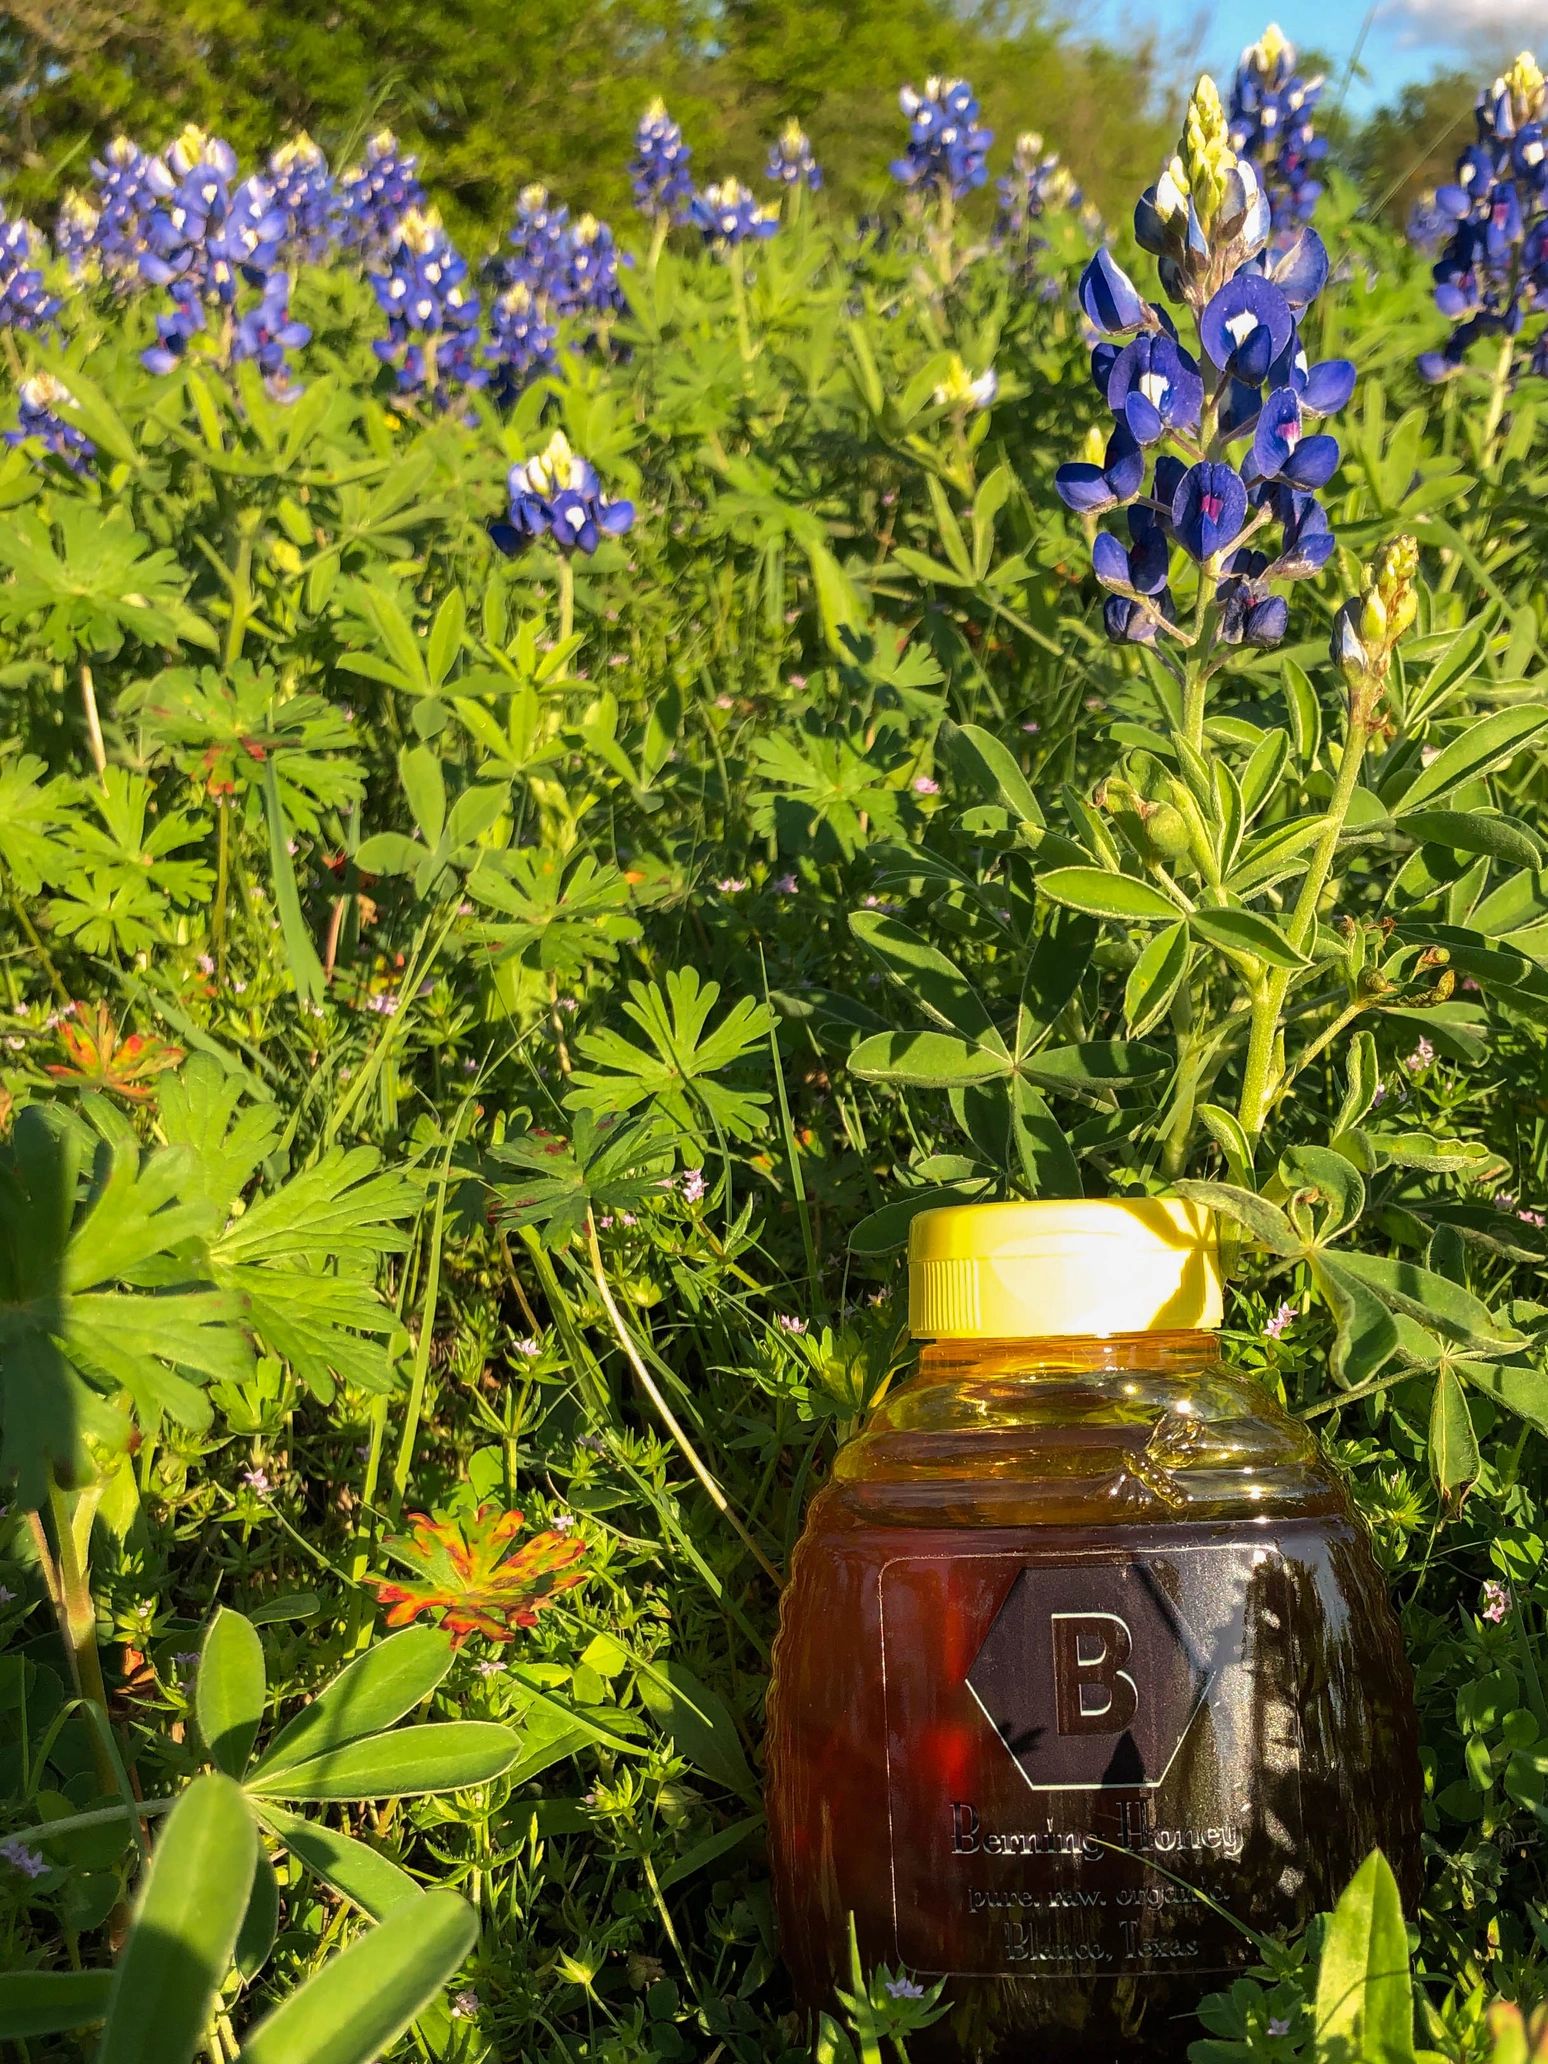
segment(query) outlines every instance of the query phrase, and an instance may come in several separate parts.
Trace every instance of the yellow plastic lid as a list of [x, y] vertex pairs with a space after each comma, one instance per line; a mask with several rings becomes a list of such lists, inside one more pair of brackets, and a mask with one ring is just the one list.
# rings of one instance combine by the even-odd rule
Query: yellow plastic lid
[[1215, 1330], [1223, 1317], [1222, 1281], [1213, 1213], [1179, 1198], [1060, 1200], [953, 1206], [922, 1211], [911, 1222], [909, 1245], [910, 1332], [918, 1338], [947, 1339], [1100, 1336], [1167, 1330]]

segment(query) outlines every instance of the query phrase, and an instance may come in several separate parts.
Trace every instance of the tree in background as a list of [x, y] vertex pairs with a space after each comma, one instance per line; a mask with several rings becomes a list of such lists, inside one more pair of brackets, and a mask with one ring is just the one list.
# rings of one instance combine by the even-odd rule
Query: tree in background
[[341, 166], [373, 128], [389, 123], [416, 150], [455, 230], [498, 234], [520, 184], [543, 179], [576, 206], [625, 217], [630, 207], [625, 165], [643, 101], [660, 91], [686, 130], [705, 178], [731, 172], [760, 185], [770, 139], [791, 114], [811, 128], [839, 208], [878, 199], [901, 137], [896, 88], [936, 70], [972, 78], [1006, 153], [1018, 129], [1041, 128], [1100, 206], [1153, 175], [1167, 136], [1167, 110], [1156, 104], [1154, 47], [1144, 41], [1122, 52], [1073, 40], [1024, 0], [986, 0], [962, 10], [946, 0], [524, 0], [239, 0], [11, 0], [0, 26], [0, 182], [11, 205], [40, 210], [120, 128], [156, 146], [191, 119], [227, 136], [245, 162], [257, 162], [284, 135], [305, 127]]
[[1479, 88], [1492, 73], [1490, 66], [1481, 65], [1475, 70], [1450, 70], [1404, 88], [1396, 104], [1374, 112], [1352, 139], [1349, 168], [1366, 190], [1370, 206], [1396, 222], [1405, 221], [1415, 200], [1452, 179], [1456, 157], [1474, 135], [1473, 112]]

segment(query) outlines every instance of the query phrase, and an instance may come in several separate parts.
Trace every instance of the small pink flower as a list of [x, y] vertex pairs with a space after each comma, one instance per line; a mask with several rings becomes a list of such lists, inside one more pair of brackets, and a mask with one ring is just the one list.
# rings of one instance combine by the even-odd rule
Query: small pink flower
[[1417, 1074], [1429, 1067], [1435, 1059], [1435, 1050], [1427, 1037], [1421, 1035], [1412, 1053], [1405, 1058], [1404, 1065], [1410, 1073]]
[[905, 1976], [897, 1978], [885, 1980], [885, 1989], [890, 1997], [897, 2000], [912, 2000], [924, 1998], [925, 1986]]
[[1293, 1304], [1283, 1301], [1276, 1310], [1265, 1322], [1265, 1333], [1270, 1338], [1279, 1339], [1295, 1319], [1296, 1314]]
[[785, 1313], [776, 1314], [776, 1325], [787, 1334], [802, 1335], [808, 1331], [808, 1321], [799, 1316]]
[[40, 1852], [30, 1849], [18, 1839], [12, 1838], [0, 1843], [0, 1858], [14, 1870], [32, 1880], [44, 1874], [52, 1867]]
[[681, 1192], [686, 1202], [693, 1204], [701, 1202], [705, 1196], [707, 1187], [702, 1168], [694, 1168], [684, 1172], [680, 1180]]
[[913, 778], [911, 786], [914, 793], [924, 796], [932, 796], [940, 793], [940, 783], [933, 778], [923, 773]]
[[1035, 735], [1040, 732], [1040, 723], [1036, 720], [1025, 720], [1020, 727], [1024, 734]]
[[794, 873], [787, 873], [775, 879], [772, 885], [774, 892], [785, 897], [798, 893], [798, 881]]
[[788, 683], [791, 688], [799, 691], [804, 689], [808, 683], [808, 676], [803, 673], [792, 673], [788, 678]]
[[1502, 1623], [1512, 1610], [1514, 1602], [1510, 1588], [1502, 1581], [1491, 1579], [1484, 1582], [1483, 1591], [1482, 1618], [1496, 1624]]
[[542, 1344], [537, 1338], [529, 1336], [517, 1340], [514, 1344], [514, 1352], [524, 1358], [531, 1359], [537, 1358], [542, 1352]]
[[721, 878], [717, 885], [718, 892], [724, 895], [732, 895], [739, 894], [746, 890], [748, 884], [746, 878], [732, 877]]
[[209, 977], [214, 975], [216, 963], [212, 955], [208, 953], [201, 953], [197, 959], [197, 966], [204, 975]]
[[259, 1465], [255, 1465], [243, 1471], [240, 1481], [260, 1499], [269, 1499], [273, 1494], [274, 1487], [266, 1469]]

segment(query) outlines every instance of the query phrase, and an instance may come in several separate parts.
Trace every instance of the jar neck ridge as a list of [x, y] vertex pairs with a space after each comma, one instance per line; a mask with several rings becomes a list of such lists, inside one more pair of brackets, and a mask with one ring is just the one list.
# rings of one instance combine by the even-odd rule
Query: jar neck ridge
[[1177, 1329], [1114, 1334], [1031, 1338], [979, 1338], [920, 1341], [917, 1379], [942, 1382], [1110, 1371], [1186, 1372], [1214, 1366], [1220, 1359], [1219, 1335], [1211, 1330]]

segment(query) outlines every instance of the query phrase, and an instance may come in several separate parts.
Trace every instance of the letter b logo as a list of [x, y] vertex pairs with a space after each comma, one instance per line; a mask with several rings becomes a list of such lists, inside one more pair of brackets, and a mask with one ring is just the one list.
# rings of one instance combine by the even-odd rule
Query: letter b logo
[[1132, 1725], [1139, 1705], [1137, 1684], [1124, 1666], [1131, 1658], [1134, 1643], [1127, 1623], [1115, 1613], [1052, 1614], [1051, 1624], [1057, 1729], [1061, 1735], [1120, 1734]]

